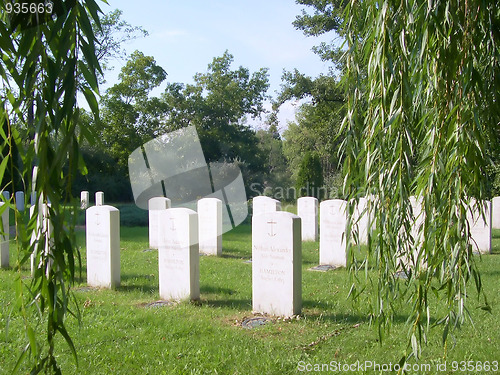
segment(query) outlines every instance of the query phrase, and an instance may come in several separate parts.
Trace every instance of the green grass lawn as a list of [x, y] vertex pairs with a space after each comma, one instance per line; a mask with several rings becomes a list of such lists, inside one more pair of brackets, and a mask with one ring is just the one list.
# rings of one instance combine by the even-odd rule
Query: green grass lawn
[[[147, 227], [121, 227], [121, 286], [116, 290], [83, 290], [86, 281], [85, 267], [73, 291], [81, 314], [80, 322], [74, 317], [68, 318], [67, 323], [78, 353], [79, 366], [77, 368], [66, 343], [59, 337], [57, 351], [64, 374], [294, 374], [312, 364], [351, 365], [368, 361], [381, 365], [399, 362], [406, 342], [405, 311], [399, 314], [391, 332], [381, 344], [367, 317], [368, 311], [364, 304], [355, 308], [347, 297], [351, 283], [345, 269], [324, 273], [307, 270], [318, 264], [318, 243], [303, 243], [303, 309], [300, 318], [286, 321], [276, 319], [274, 323], [250, 330], [241, 327], [241, 321], [251, 316], [251, 264], [243, 262], [251, 257], [251, 231], [249, 225], [243, 225], [223, 236], [223, 257], [200, 257], [201, 302], [197, 303], [186, 302], [164, 307], [149, 307], [145, 305], [159, 299], [157, 251], [143, 251], [148, 248]], [[432, 332], [418, 364], [430, 364], [431, 370], [413, 371], [409, 373], [493, 373], [474, 371], [452, 371], [453, 361], [500, 361], [500, 231], [494, 231], [493, 254], [482, 256], [480, 263], [484, 286], [493, 309], [492, 315], [480, 309], [474, 293], [468, 298], [475, 327], [467, 323], [450, 342], [445, 357], [441, 341], [442, 330], [438, 329]], [[0, 270], [0, 374], [10, 373], [25, 343], [21, 319], [14, 314], [14, 284], [17, 274], [15, 270]], [[78, 239], [85, 265], [85, 233], [79, 232]], [[437, 372], [436, 365], [446, 361], [447, 371]], [[351, 373], [374, 373], [371, 369], [360, 371], [353, 367]], [[22, 276], [29, 277], [29, 270], [25, 269]], [[27, 367], [23, 366], [20, 373], [27, 373]], [[12, 248], [11, 257], [14, 262], [15, 252]]]

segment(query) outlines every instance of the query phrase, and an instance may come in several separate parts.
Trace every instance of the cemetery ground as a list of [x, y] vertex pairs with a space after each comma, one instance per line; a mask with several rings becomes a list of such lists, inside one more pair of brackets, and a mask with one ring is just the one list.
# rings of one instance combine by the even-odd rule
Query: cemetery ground
[[[370, 322], [367, 306], [369, 297], [355, 307], [348, 298], [351, 282], [345, 269], [326, 272], [310, 271], [319, 262], [318, 242], [304, 242], [302, 265], [302, 315], [292, 319], [270, 317], [271, 323], [251, 329], [243, 328], [241, 324], [245, 319], [260, 316], [252, 314], [251, 263], [244, 262], [251, 258], [251, 228], [248, 222], [223, 235], [223, 257], [201, 256], [200, 261], [200, 278], [201, 300], [197, 302], [184, 302], [167, 305], [150, 304], [158, 300], [158, 251], [148, 251], [148, 230], [146, 226], [123, 226], [124, 222], [135, 225], [144, 219], [125, 206], [119, 206], [122, 215], [121, 238], [121, 286], [114, 290], [86, 288], [84, 231], [78, 231], [77, 237], [82, 257], [82, 273], [77, 272], [77, 282], [73, 289], [77, 309], [74, 303], [71, 310], [81, 318], [68, 317], [67, 324], [78, 354], [78, 368], [63, 338], [58, 336], [59, 361], [64, 374], [294, 374], [318, 364], [327, 364], [324, 373], [336, 373], [333, 366], [355, 365], [349, 373], [375, 373], [365, 364], [394, 365], [399, 361], [406, 341], [405, 308], [397, 312], [392, 329], [380, 345], [377, 334]], [[408, 373], [438, 373], [435, 366], [446, 363], [447, 370], [439, 373], [493, 373], [493, 371], [453, 371], [453, 362], [472, 361], [483, 364], [500, 361], [500, 230], [493, 230], [493, 252], [478, 259], [484, 287], [492, 307], [492, 314], [482, 311], [471, 281], [468, 302], [474, 325], [469, 322], [457, 332], [455, 340], [450, 340], [444, 357], [441, 328], [432, 330], [418, 363], [422, 371], [414, 369]], [[20, 274], [14, 269], [0, 269], [0, 374], [8, 374], [13, 368], [26, 342], [21, 319], [14, 313], [16, 280]], [[30, 272], [27, 267], [20, 273], [24, 283], [29, 283]], [[11, 244], [11, 264], [15, 264], [17, 252]], [[23, 364], [20, 373], [27, 373], [29, 368]], [[412, 365], [418, 362], [411, 358]]]

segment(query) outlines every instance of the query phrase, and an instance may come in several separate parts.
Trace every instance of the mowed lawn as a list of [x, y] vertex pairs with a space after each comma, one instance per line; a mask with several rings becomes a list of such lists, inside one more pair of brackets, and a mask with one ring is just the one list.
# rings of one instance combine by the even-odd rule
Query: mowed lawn
[[[85, 238], [83, 230], [77, 234], [82, 257], [82, 270], [73, 289], [76, 303], [72, 308], [81, 318], [69, 317], [67, 323], [78, 353], [78, 368], [63, 338], [59, 337], [57, 347], [58, 359], [64, 374], [294, 374], [322, 368], [324, 373], [336, 373], [335, 368], [347, 373], [374, 373], [370, 366], [378, 365], [385, 370], [399, 362], [406, 344], [406, 312], [404, 308], [396, 313], [396, 322], [381, 344], [370, 320], [366, 301], [354, 306], [348, 296], [351, 284], [349, 276], [344, 269], [326, 272], [309, 271], [319, 262], [318, 243], [303, 243], [303, 272], [302, 279], [303, 307], [301, 316], [293, 319], [273, 319], [272, 323], [253, 329], [242, 328], [241, 321], [252, 317], [251, 264], [244, 262], [251, 257], [251, 228], [247, 223], [223, 235], [223, 257], [200, 257], [201, 302], [183, 302], [169, 306], [151, 307], [147, 305], [159, 300], [157, 251], [148, 251], [148, 232], [146, 227], [121, 227], [121, 286], [115, 290], [98, 290], [86, 288], [85, 257]], [[440, 327], [433, 330], [419, 360], [411, 359], [412, 373], [493, 373], [494, 361], [500, 361], [500, 230], [493, 231], [493, 254], [482, 256], [479, 262], [484, 287], [493, 310], [491, 314], [479, 308], [481, 304], [470, 283], [469, 309], [475, 326], [469, 322], [451, 338], [445, 351], [441, 343], [442, 331]], [[28, 268], [19, 273], [12, 269], [1, 269], [0, 274], [0, 374], [10, 373], [26, 343], [21, 318], [15, 313], [15, 280], [21, 276], [26, 284], [30, 282]], [[490, 371], [459, 371], [463, 361], [492, 365]], [[11, 246], [11, 263], [15, 262], [17, 252]], [[446, 371], [436, 371], [438, 364], [446, 366]], [[20, 373], [28, 373], [28, 367], [23, 364]]]

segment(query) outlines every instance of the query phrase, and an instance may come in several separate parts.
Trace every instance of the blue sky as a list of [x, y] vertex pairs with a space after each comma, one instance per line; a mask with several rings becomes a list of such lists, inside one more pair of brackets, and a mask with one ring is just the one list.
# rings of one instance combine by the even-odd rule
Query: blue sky
[[[198, 72], [205, 72], [208, 64], [217, 56], [221, 56], [227, 49], [234, 57], [233, 69], [241, 65], [247, 67], [252, 72], [264, 67], [269, 69], [269, 78], [271, 86], [268, 94], [275, 96], [275, 91], [280, 89], [282, 71], [297, 68], [302, 72], [313, 77], [328, 72], [330, 64], [323, 62], [310, 50], [313, 46], [332, 39], [332, 35], [317, 37], [307, 37], [293, 27], [292, 23], [296, 16], [300, 14], [302, 8], [292, 0], [215, 0], [127, 1], [109, 0], [109, 6], [102, 4], [102, 11], [108, 12], [117, 8], [123, 10], [123, 19], [135, 26], [142, 26], [149, 32], [149, 36], [127, 44], [125, 48], [130, 53], [137, 49], [147, 55], [153, 56], [158, 64], [166, 70], [168, 82], [191, 83], [193, 75]], [[286, 126], [286, 120], [293, 120], [294, 103], [288, 103], [280, 113], [280, 128]], [[114, 83], [124, 61], [116, 61], [111, 64], [116, 68], [106, 76], [109, 85]]]

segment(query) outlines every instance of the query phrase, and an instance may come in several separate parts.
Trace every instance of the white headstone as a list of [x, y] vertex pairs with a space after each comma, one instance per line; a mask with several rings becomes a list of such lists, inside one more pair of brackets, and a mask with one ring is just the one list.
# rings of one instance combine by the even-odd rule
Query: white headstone
[[100, 206], [104, 205], [104, 193], [102, 192], [96, 192], [95, 197], [95, 204], [96, 206]]
[[[39, 211], [35, 228], [31, 236], [31, 244], [35, 244], [33, 252], [31, 255], [31, 274], [34, 275], [36, 269], [43, 267], [42, 260], [40, 257], [42, 251], [47, 260], [46, 272], [48, 276], [53, 260], [48, 257], [53, 246], [53, 227], [50, 218], [50, 210], [49, 212], [50, 203], [48, 204], [43, 203], [39, 205]], [[30, 207], [30, 219], [34, 216], [35, 209], [34, 205]], [[38, 243], [42, 237], [43, 234], [45, 240], [43, 244]], [[36, 264], [37, 257], [39, 261], [37, 265]], [[39, 248], [41, 244], [42, 248]]]
[[15, 194], [16, 207], [18, 211], [24, 211], [25, 206], [24, 203], [24, 192], [22, 191], [17, 191]]
[[424, 222], [425, 216], [425, 212], [423, 209], [423, 198], [418, 198], [414, 196], [410, 196], [409, 200], [412, 208], [412, 212], [414, 220], [411, 233], [415, 243], [417, 245], [421, 244], [422, 240], [421, 235], [419, 235], [419, 231], [421, 233]]
[[204, 198], [197, 201], [197, 206], [199, 230], [199, 250], [201, 254], [221, 256], [222, 252], [222, 200], [215, 198]]
[[109, 288], [114, 288], [120, 285], [120, 214], [117, 208], [107, 205], [89, 207], [86, 211], [86, 242], [87, 264], [87, 284], [91, 286]]
[[3, 234], [0, 234], [0, 268], [5, 268], [9, 267], [9, 207], [4, 202], [0, 202], [0, 207], [6, 205], [5, 209], [1, 215], [1, 220], [2, 230]]
[[367, 206], [368, 201], [366, 197], [360, 197], [357, 205], [354, 211], [353, 219], [353, 223], [356, 227], [358, 235], [358, 239], [360, 244], [368, 244], [368, 234], [370, 225], [370, 221], [369, 214]]
[[281, 210], [281, 202], [275, 199], [265, 196], [255, 196], [252, 201], [252, 211], [254, 216], [260, 214], [270, 212], [275, 212]]
[[492, 198], [492, 228], [495, 229], [500, 229], [500, 196]]
[[[491, 253], [492, 244], [491, 243], [491, 227], [492, 229], [491, 220], [491, 202], [487, 201], [483, 201], [483, 207], [485, 218], [480, 214], [478, 210], [475, 210], [473, 206], [472, 207], [473, 212], [467, 211], [467, 219], [469, 223], [472, 240], [472, 244], [473, 250], [482, 253]], [[474, 200], [471, 201], [474, 203]]]
[[82, 210], [86, 210], [89, 206], [90, 197], [88, 191], [81, 191], [81, 208]]
[[159, 229], [160, 225], [159, 220], [159, 212], [167, 209], [171, 207], [171, 201], [169, 198], [161, 197], [156, 197], [149, 199], [148, 204], [149, 230], [149, 247], [152, 249], [158, 249], [159, 233]]
[[159, 291], [161, 299], [170, 300], [182, 300], [187, 299], [198, 300], [200, 296], [199, 277], [199, 258], [198, 235], [198, 216], [195, 211], [185, 208], [172, 208], [159, 212], [160, 221], [159, 250]]
[[301, 218], [302, 228], [302, 241], [318, 241], [318, 199], [314, 197], [302, 197], [297, 200], [297, 215]]
[[271, 212], [253, 216], [252, 221], [252, 305], [255, 312], [264, 313], [281, 316], [291, 316], [300, 314], [302, 302], [302, 289], [301, 279], [302, 275], [301, 230], [301, 218], [289, 212]]
[[319, 265], [341, 266], [346, 267], [346, 244], [345, 231], [347, 219], [346, 218], [346, 201], [337, 199], [320, 202], [320, 245], [319, 249], [320, 255]]
[[[423, 208], [423, 199], [420, 197], [410, 196], [409, 199], [411, 207], [411, 213], [413, 220], [411, 223], [411, 227], [410, 234], [412, 238], [412, 256], [406, 255], [401, 255], [399, 258], [399, 265], [407, 268], [411, 268], [415, 266], [422, 246], [423, 240], [423, 228], [425, 217], [425, 212]], [[425, 266], [425, 260], [421, 258], [420, 262], [421, 266]], [[406, 233], [405, 228], [401, 227], [401, 234]]]
[[5, 199], [5, 201], [9, 201], [10, 199], [10, 192], [8, 191], [3, 191], [2, 194]]

